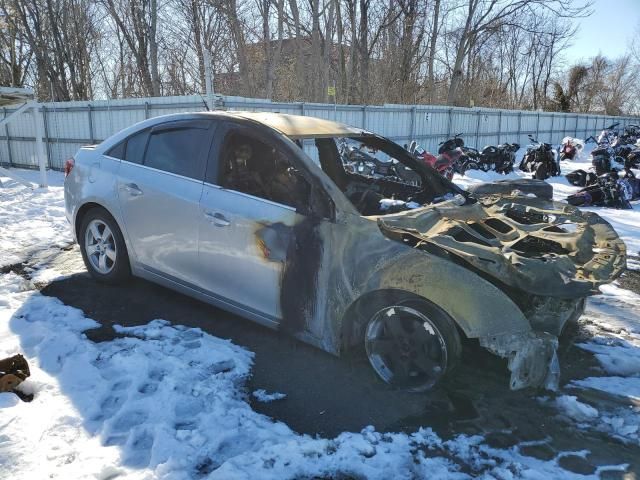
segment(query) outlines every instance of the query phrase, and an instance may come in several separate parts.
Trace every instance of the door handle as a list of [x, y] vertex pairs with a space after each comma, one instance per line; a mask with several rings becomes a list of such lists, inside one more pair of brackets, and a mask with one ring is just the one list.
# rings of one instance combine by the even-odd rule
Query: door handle
[[134, 183], [128, 183], [124, 185], [124, 188], [128, 191], [130, 195], [134, 196], [138, 196], [143, 194], [142, 190]]
[[221, 213], [217, 212], [213, 213], [214, 212], [205, 211], [204, 215], [212, 222], [215, 226], [222, 227], [230, 225], [230, 221]]

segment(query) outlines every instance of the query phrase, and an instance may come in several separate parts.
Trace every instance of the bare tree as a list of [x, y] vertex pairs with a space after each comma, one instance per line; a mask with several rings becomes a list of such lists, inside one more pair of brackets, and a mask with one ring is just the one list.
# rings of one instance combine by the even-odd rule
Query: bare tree
[[569, 16], [576, 17], [584, 14], [589, 4], [576, 6], [568, 0], [469, 0], [460, 7], [464, 12], [459, 14], [459, 26], [456, 33], [457, 39], [457, 44], [454, 63], [451, 67], [451, 78], [447, 100], [448, 104], [455, 105], [461, 103], [459, 96], [464, 75], [463, 70], [463, 64], [478, 42], [482, 41], [482, 36], [494, 34], [502, 25], [511, 25], [518, 28], [531, 16], [538, 16], [541, 8], [558, 16], [565, 17]]
[[2, 1], [0, 4], [0, 85], [15, 87], [25, 84], [32, 58], [32, 51], [28, 43], [25, 39], [21, 28], [13, 22], [8, 21], [9, 17], [15, 14], [11, 6]]
[[149, 96], [159, 96], [161, 92], [160, 87], [160, 78], [158, 66], [158, 45], [157, 41], [158, 11], [157, 0], [102, 0], [133, 56], [140, 76], [143, 94]]
[[328, 101], [327, 86], [337, 85], [336, 100], [345, 103], [432, 103], [483, 106], [612, 113], [639, 110], [637, 99], [640, 95], [637, 78], [640, 43], [630, 44], [630, 55], [617, 60], [598, 56], [583, 65], [567, 65], [563, 58], [574, 30], [572, 17], [588, 14], [589, 0], [168, 0], [98, 0], [0, 0], [0, 83], [12, 85], [33, 85], [42, 99], [66, 100], [92, 98], [191, 94], [205, 90], [205, 53], [210, 54], [217, 91], [228, 94], [265, 97], [285, 101]]

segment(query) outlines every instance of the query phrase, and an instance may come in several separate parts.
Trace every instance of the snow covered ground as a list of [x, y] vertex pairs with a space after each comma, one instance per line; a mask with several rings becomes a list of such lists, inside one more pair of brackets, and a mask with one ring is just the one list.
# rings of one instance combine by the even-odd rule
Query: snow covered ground
[[[63, 177], [57, 171], [49, 174], [53, 181], [53, 186], [47, 190], [39, 189], [31, 190], [6, 177], [0, 179], [7, 187], [0, 187], [0, 225], [2, 229], [0, 236], [0, 268], [9, 265], [22, 262], [28, 258], [31, 253], [47, 250], [56, 250], [72, 242], [72, 238], [64, 212], [64, 200], [61, 186]], [[39, 180], [39, 173], [34, 171], [18, 170], [20, 176], [37, 184]]]
[[[479, 475], [489, 478], [595, 478], [605, 470], [624, 471], [625, 465], [603, 465], [590, 475], [575, 474], [559, 466], [566, 455], [587, 456], [587, 451], [563, 452], [544, 461], [524, 454], [525, 442], [509, 448], [491, 448], [480, 435], [460, 435], [443, 440], [426, 425], [409, 433], [380, 433], [372, 426], [357, 432], [345, 432], [332, 439], [295, 434], [288, 426], [253, 411], [248, 400], [287, 402], [279, 392], [247, 391], [245, 385], [253, 364], [253, 352], [197, 329], [169, 324], [161, 318], [139, 327], [118, 328], [120, 338], [98, 344], [87, 339], [85, 332], [99, 325], [78, 310], [37, 292], [37, 282], [50, 281], [60, 274], [47, 262], [45, 253], [72, 242], [63, 212], [62, 174], [50, 171], [50, 189], [30, 191], [5, 178], [0, 189], [0, 268], [37, 258], [29, 267], [7, 268], [0, 275], [0, 358], [23, 351], [31, 366], [32, 376], [22, 385], [26, 392], [36, 394], [32, 403], [23, 403], [10, 393], [0, 394], [0, 479], [30, 478], [96, 479], [205, 478], [236, 479], [335, 478], [469, 478]], [[553, 402], [559, 415], [581, 428], [599, 431], [639, 446], [640, 411], [632, 403], [608, 410], [592, 406], [580, 393], [593, 389], [611, 393], [623, 399], [640, 399], [640, 315], [637, 295], [614, 284], [601, 289], [603, 293], [589, 300], [585, 321], [594, 336], [580, 346], [595, 355], [602, 367], [597, 376], [572, 380], [558, 395], [539, 399], [543, 402]], [[635, 205], [633, 211], [596, 210], [616, 226], [634, 255], [640, 250], [640, 205]], [[454, 180], [462, 185], [503, 177], [475, 172]], [[559, 198], [574, 190], [562, 178], [551, 180]], [[577, 162], [562, 166], [566, 171], [577, 168]], [[38, 174], [22, 171], [23, 177]]]

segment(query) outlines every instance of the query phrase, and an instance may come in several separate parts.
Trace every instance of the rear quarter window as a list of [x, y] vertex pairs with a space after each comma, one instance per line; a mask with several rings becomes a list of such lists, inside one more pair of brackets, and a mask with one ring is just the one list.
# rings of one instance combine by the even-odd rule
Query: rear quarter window
[[148, 137], [150, 131], [146, 130], [135, 134], [127, 139], [126, 144], [125, 160], [134, 163], [138, 164], [142, 164], [143, 160]]
[[117, 144], [105, 153], [108, 156], [138, 164], [142, 164], [146, 145], [149, 134], [149, 130], [144, 130], [131, 136]]
[[115, 146], [110, 149], [106, 154], [107, 155], [114, 158], [120, 159], [124, 159], [125, 157], [126, 144], [126, 140], [119, 143]]

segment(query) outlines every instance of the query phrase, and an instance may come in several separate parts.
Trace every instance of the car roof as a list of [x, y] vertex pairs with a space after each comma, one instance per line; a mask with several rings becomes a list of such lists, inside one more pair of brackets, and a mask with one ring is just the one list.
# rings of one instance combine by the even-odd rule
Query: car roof
[[225, 114], [254, 121], [277, 130], [289, 137], [293, 139], [339, 137], [350, 136], [373, 135], [365, 130], [340, 123], [315, 117], [267, 112], [249, 112], [229, 111]]

